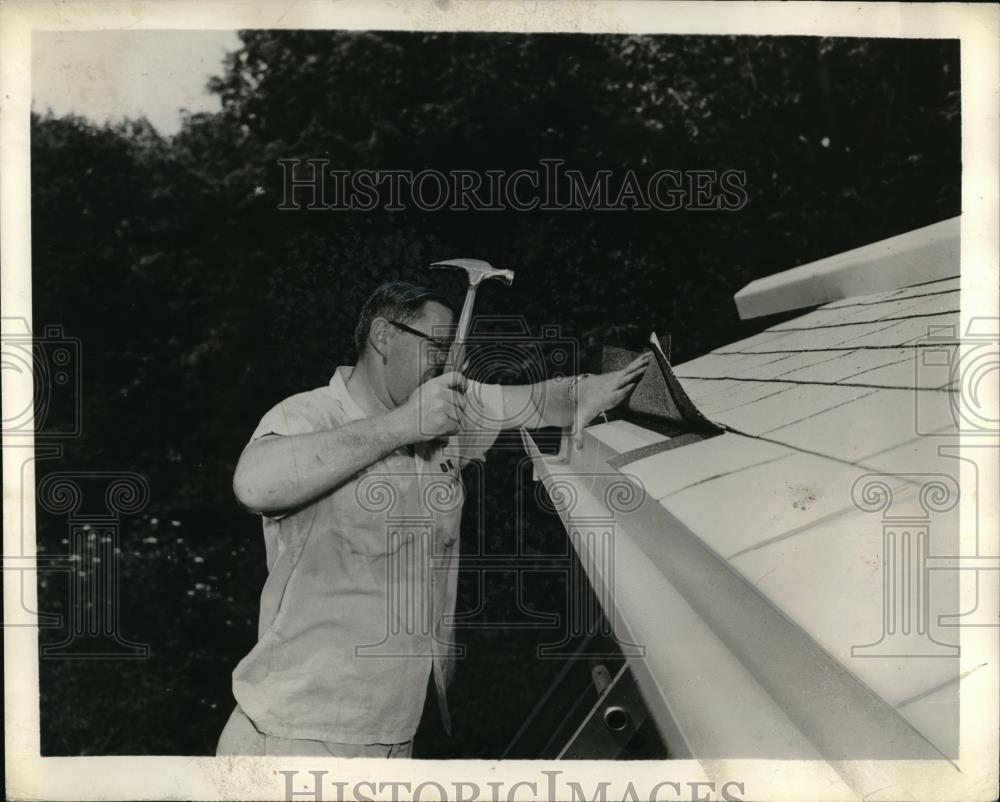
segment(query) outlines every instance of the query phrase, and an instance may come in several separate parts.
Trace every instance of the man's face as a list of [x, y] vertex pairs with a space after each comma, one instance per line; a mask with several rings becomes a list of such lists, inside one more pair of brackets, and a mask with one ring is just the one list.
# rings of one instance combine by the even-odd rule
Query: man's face
[[433, 338], [432, 340], [390, 325], [388, 330], [389, 337], [386, 349], [386, 384], [388, 392], [397, 405], [402, 404], [420, 384], [442, 373], [449, 346], [454, 336], [454, 316], [448, 308], [432, 301], [425, 304], [421, 314], [403, 324], [413, 330]]

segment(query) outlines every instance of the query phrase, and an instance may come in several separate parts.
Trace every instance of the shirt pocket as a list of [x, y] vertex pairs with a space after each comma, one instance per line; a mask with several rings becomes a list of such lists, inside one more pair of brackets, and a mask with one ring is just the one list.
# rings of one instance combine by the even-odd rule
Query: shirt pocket
[[435, 522], [435, 547], [437, 555], [451, 549], [459, 537], [462, 514], [465, 498], [465, 489], [461, 474], [456, 472], [448, 476], [436, 477], [424, 488], [424, 500], [426, 507], [433, 515]]
[[341, 531], [353, 550], [372, 559], [397, 551], [416, 537], [415, 525], [420, 523], [419, 516], [414, 514], [412, 497], [419, 487], [412, 461], [386, 460], [361, 472], [356, 479], [335, 493], [333, 513]]

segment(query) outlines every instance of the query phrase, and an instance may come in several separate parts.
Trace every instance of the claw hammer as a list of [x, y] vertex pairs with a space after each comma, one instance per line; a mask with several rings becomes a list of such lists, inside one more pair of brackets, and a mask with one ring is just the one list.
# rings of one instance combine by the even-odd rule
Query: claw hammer
[[[474, 259], [453, 259], [432, 263], [431, 269], [457, 268], [465, 270], [468, 276], [468, 288], [457, 326], [455, 336], [443, 372], [458, 370], [463, 363], [465, 341], [471, 326], [472, 314], [477, 291], [483, 280], [496, 279], [502, 281], [509, 286], [515, 277], [513, 271], [495, 268], [487, 262]], [[441, 464], [442, 470], [447, 471], [449, 464], [439, 460]], [[444, 446], [438, 441], [432, 441], [442, 452]], [[456, 445], [454, 436], [447, 441], [451, 445]], [[441, 457], [440, 451], [436, 456]]]

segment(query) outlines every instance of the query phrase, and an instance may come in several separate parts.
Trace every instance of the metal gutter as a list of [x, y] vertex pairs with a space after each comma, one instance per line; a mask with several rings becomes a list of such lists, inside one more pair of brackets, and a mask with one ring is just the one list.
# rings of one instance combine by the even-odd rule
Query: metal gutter
[[[763, 758], [827, 762], [832, 783], [861, 789], [869, 775], [850, 760], [945, 760], [944, 756], [878, 695], [872, 692], [655, 500], [646, 496], [634, 480], [609, 467], [617, 452], [587, 430], [581, 452], [565, 445], [560, 456], [542, 456], [527, 432], [521, 431], [525, 446], [556, 507], [591, 582], [620, 640], [641, 646], [641, 654], [626, 654], [642, 693], [671, 751], [704, 760]], [[623, 503], [614, 501], [630, 494], [623, 483], [631, 483], [633, 500]], [[901, 788], [905, 788], [906, 774], [900, 773]]]

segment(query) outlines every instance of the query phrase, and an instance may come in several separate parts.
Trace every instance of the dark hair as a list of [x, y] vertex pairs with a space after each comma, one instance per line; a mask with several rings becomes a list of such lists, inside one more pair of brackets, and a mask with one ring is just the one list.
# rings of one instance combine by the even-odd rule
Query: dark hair
[[359, 359], [366, 349], [371, 325], [375, 318], [382, 317], [405, 324], [419, 316], [427, 302], [436, 302], [444, 306], [457, 316], [455, 304], [447, 297], [428, 288], [400, 281], [382, 283], [368, 298], [362, 308], [355, 331], [355, 343]]

